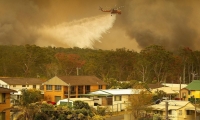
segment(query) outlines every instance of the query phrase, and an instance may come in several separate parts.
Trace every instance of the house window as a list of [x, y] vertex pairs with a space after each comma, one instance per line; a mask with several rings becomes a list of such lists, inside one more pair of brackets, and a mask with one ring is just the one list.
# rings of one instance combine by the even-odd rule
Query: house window
[[107, 105], [113, 105], [113, 100], [112, 96], [109, 96], [105, 99], [107, 99]]
[[85, 87], [85, 93], [89, 93], [90, 91], [90, 87], [91, 86], [87, 85]]
[[168, 114], [171, 115], [172, 115], [172, 110], [169, 110]]
[[46, 90], [52, 90], [52, 85], [46, 85]]
[[2, 87], [7, 88], [7, 85], [2, 85]]
[[191, 110], [187, 110], [187, 115], [191, 115], [192, 111], [191, 113]]
[[5, 103], [6, 101], [6, 94], [5, 93], [1, 93], [0, 96], [0, 103]]
[[102, 89], [102, 85], [99, 85], [99, 89]]
[[116, 96], [114, 97], [115, 101], [121, 101], [121, 96]]
[[179, 110], [179, 115], [182, 115], [182, 110]]
[[55, 90], [61, 90], [61, 85], [55, 85]]
[[33, 85], [33, 89], [36, 89], [36, 85]]
[[22, 85], [22, 87], [26, 87], [26, 85]]
[[5, 112], [0, 112], [0, 120], [6, 120]]

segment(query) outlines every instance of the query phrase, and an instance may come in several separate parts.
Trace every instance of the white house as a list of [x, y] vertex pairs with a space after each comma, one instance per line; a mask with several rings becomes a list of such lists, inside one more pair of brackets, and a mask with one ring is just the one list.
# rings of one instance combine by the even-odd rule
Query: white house
[[[166, 101], [168, 104], [168, 118], [171, 120], [194, 120], [195, 118], [195, 106], [188, 101], [172, 100], [165, 100], [158, 104], [152, 105], [149, 107], [152, 108], [152, 112], [155, 114], [159, 114], [163, 117], [161, 118], [166, 118]], [[198, 119], [199, 120], [199, 109], [196, 108], [196, 115]]]
[[129, 103], [129, 99], [130, 95], [137, 94], [139, 94], [141, 90], [142, 89], [109, 89], [105, 90], [100, 90], [93, 92], [88, 93], [90, 94], [85, 94], [81, 96], [87, 96], [93, 99], [94, 100], [94, 104], [97, 104], [101, 106], [107, 106], [111, 107], [112, 111], [120, 111], [125, 110], [127, 106]]
[[41, 86], [44, 81], [40, 80], [42, 79], [36, 78], [28, 78], [12, 77], [0, 77], [0, 87], [2, 87], [12, 89], [18, 91], [12, 95], [13, 98], [18, 99], [19, 97], [20, 94], [21, 96], [21, 91], [19, 90], [24, 89], [37, 89], [41, 90]]

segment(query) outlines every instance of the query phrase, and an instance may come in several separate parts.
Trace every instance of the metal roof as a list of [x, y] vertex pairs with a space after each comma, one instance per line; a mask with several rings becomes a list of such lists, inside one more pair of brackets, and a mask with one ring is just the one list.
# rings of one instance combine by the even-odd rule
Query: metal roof
[[186, 89], [191, 90], [200, 90], [200, 80], [194, 80], [189, 84], [188, 85], [186, 88]]
[[161, 90], [165, 92], [167, 94], [177, 94], [178, 93], [177, 90], [179, 88], [166, 87], [162, 87], [158, 88], [152, 90], [153, 93], [157, 91], [157, 90]]
[[164, 100], [166, 101], [162, 101], [162, 102], [158, 104], [152, 105], [150, 107], [155, 110], [159, 110], [164, 111], [166, 106], [166, 102], [168, 102], [168, 110], [176, 110], [181, 108], [185, 106], [189, 103], [191, 103], [189, 101], [185, 101], [173, 100]]
[[85, 94], [82, 96], [106, 96], [121, 95], [126, 95], [137, 94], [141, 93], [139, 92], [143, 90], [141, 89], [108, 89], [106, 90], [100, 90], [93, 92], [88, 93], [90, 94]]

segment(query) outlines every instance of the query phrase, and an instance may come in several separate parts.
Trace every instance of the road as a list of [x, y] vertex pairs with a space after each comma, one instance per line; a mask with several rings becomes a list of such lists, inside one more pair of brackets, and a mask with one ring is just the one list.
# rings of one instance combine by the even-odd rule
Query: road
[[119, 115], [117, 116], [112, 116], [108, 118], [104, 119], [107, 120], [124, 120], [124, 115]]

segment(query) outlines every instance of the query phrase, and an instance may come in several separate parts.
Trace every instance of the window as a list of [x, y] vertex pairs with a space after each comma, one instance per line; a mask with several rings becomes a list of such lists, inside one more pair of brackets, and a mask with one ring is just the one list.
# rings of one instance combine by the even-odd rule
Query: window
[[86, 85], [85, 88], [87, 91], [90, 91], [90, 86], [88, 85]]
[[2, 87], [7, 88], [7, 85], [2, 85]]
[[0, 112], [0, 120], [6, 120], [5, 113], [6, 112]]
[[99, 85], [99, 89], [102, 89], [102, 85]]
[[107, 105], [112, 105], [113, 104], [113, 100], [112, 96], [108, 96], [107, 99]]
[[116, 96], [114, 97], [115, 101], [121, 101], [121, 96]]
[[187, 110], [187, 115], [191, 115], [192, 113], [192, 111], [191, 110]]
[[172, 110], [169, 110], [168, 114], [171, 115], [172, 115]]
[[26, 85], [22, 85], [22, 87], [26, 87]]
[[52, 90], [52, 85], [46, 85], [46, 90]]
[[36, 89], [36, 85], [33, 85], [33, 89]]
[[61, 85], [55, 85], [55, 90], [61, 90]]
[[179, 115], [182, 115], [182, 110], [179, 110]]
[[5, 103], [6, 101], [6, 94], [5, 93], [1, 93], [0, 96], [0, 103]]
[[76, 87], [74, 86], [70, 86], [70, 93], [72, 94], [76, 94]]
[[85, 88], [85, 93], [89, 93], [90, 91], [90, 85], [86, 85]]

